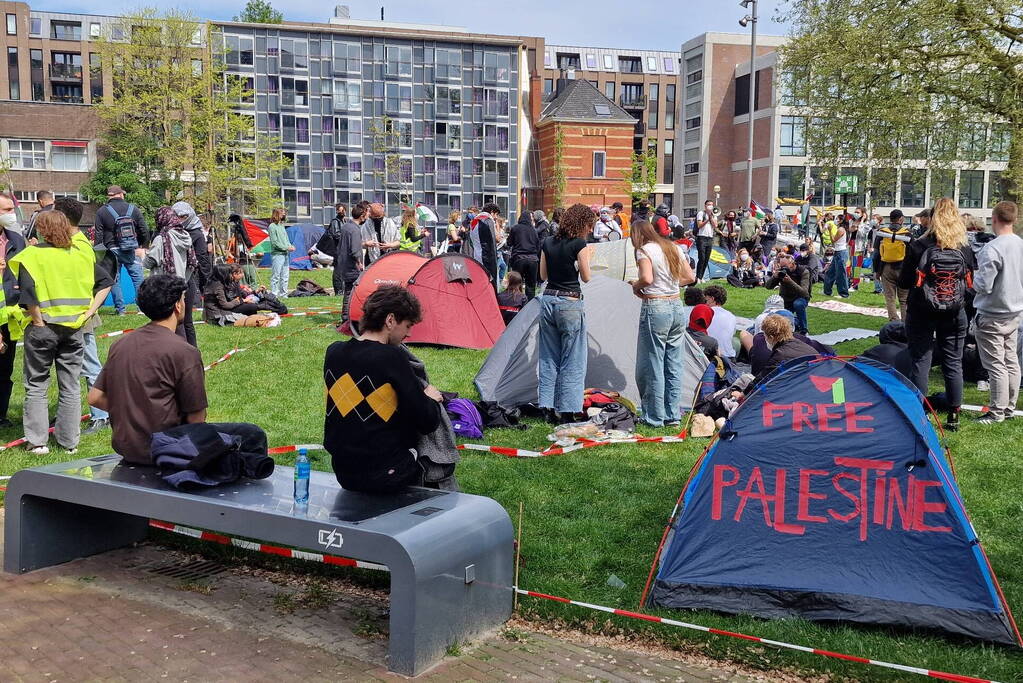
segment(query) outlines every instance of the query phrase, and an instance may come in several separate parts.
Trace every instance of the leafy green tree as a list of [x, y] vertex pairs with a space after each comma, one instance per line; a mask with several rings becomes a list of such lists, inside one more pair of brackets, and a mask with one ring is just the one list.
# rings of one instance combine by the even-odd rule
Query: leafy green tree
[[649, 148], [643, 152], [633, 152], [631, 166], [625, 177], [624, 190], [630, 195], [633, 206], [643, 199], [650, 197], [655, 191], [657, 183], [657, 158], [655, 148]]
[[112, 185], [118, 185], [126, 191], [128, 201], [139, 207], [150, 221], [154, 217], [156, 209], [164, 203], [164, 198], [171, 189], [158, 182], [148, 184], [137, 171], [134, 164], [125, 162], [112, 156], [108, 156], [98, 163], [97, 171], [80, 188], [80, 192], [86, 200], [101, 205], [107, 201], [106, 189]]
[[232, 21], [251, 23], [278, 24], [283, 23], [283, 14], [274, 8], [270, 3], [263, 0], [248, 0], [242, 12], [234, 17]]
[[252, 91], [242, 79], [226, 75], [222, 35], [212, 25], [200, 23], [193, 16], [171, 10], [164, 14], [148, 9], [124, 18], [114, 28], [117, 40], [99, 40], [97, 46], [104, 71], [112, 74], [113, 96], [105, 97], [97, 110], [105, 126], [102, 152], [126, 167], [166, 202], [183, 193], [209, 221], [223, 220], [228, 212], [263, 213], [281, 202], [277, 181], [285, 164], [278, 139], [256, 132]]
[[[857, 166], [896, 169], [912, 160], [925, 160], [929, 169], [975, 168], [978, 160], [1007, 160], [1009, 169], [1001, 176], [1002, 198], [1017, 199], [1023, 187], [1023, 52], [1023, 0], [787, 0], [780, 10], [781, 18], [796, 28], [795, 36], [782, 48], [783, 104], [798, 107], [807, 118], [806, 137], [808, 153], [817, 163], [828, 167]], [[867, 185], [888, 181], [878, 173]]]

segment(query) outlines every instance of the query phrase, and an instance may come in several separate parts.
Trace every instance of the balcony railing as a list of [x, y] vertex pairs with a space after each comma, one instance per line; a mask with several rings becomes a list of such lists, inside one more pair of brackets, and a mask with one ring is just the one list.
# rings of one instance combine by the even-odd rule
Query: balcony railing
[[49, 68], [50, 76], [51, 80], [62, 81], [81, 81], [83, 77], [83, 66], [77, 65], [54, 63], [50, 63]]
[[619, 98], [619, 104], [624, 108], [645, 108], [647, 105], [647, 99], [646, 95], [639, 94], [641, 95], [628, 94], [622, 93]]

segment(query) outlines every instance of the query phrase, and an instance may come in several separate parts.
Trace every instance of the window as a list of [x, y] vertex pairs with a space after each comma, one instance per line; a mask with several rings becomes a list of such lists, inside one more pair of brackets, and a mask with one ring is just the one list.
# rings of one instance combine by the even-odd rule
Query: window
[[601, 178], [605, 177], [606, 169], [606, 151], [593, 151], [592, 168], [592, 176], [595, 178]]
[[[98, 103], [101, 99], [103, 95], [103, 78], [101, 60], [101, 56], [96, 53], [90, 53], [89, 58], [90, 92], [91, 99], [93, 103]], [[33, 65], [33, 99], [35, 99], [35, 90], [36, 86]], [[40, 80], [39, 87], [41, 101], [42, 97], [41, 65], [40, 68]], [[35, 52], [40, 52], [40, 62], [41, 60], [41, 51], [32, 51]]]
[[659, 85], [655, 83], [649, 85], [648, 112], [648, 127], [655, 130], [658, 126], [658, 112], [659, 104], [658, 100], [659, 96]]
[[804, 184], [805, 180], [805, 167], [799, 166], [779, 166], [778, 187], [778, 196], [794, 198], [804, 196], [806, 189]]
[[12, 14], [8, 13], [6, 16], [6, 29], [7, 35], [17, 35], [17, 18], [16, 14]]
[[992, 208], [1002, 200], [1004, 194], [1001, 182], [1003, 172], [997, 171], [989, 171], [988, 194], [988, 207]]
[[664, 142], [663, 169], [663, 182], [666, 184], [673, 184], [674, 151], [674, 140], [667, 138]]
[[653, 73], [657, 72], [657, 61], [655, 57], [647, 57], [647, 71]]
[[385, 51], [386, 57], [384, 74], [387, 76], [402, 76], [411, 75], [412, 71], [412, 54], [411, 47], [388, 46]]
[[[735, 79], [735, 107], [734, 116], [740, 116], [748, 114], [750, 110], [749, 101], [750, 76], [748, 74]], [[756, 75], [754, 98], [754, 111], [761, 109], [760, 96], [761, 72], [757, 70]]]
[[336, 177], [338, 181], [350, 183], [362, 184], [363, 168], [363, 162], [361, 157], [347, 155], [345, 154], [337, 154], [337, 170]]
[[87, 147], [82, 143], [67, 143], [56, 141], [51, 144], [51, 159], [52, 169], [56, 171], [74, 171], [83, 172], [88, 171], [88, 162]]
[[642, 59], [638, 57], [625, 57], [619, 56], [618, 60], [619, 66], [619, 71], [622, 73], [643, 73], [642, 63]]
[[308, 69], [308, 44], [306, 40], [282, 39], [280, 41], [280, 67], [288, 69]]
[[493, 82], [508, 82], [510, 78], [510, 55], [506, 52], [484, 52], [484, 82], [490, 83]]
[[444, 150], [461, 151], [462, 147], [462, 128], [461, 124], [438, 122], [435, 125], [436, 143], [436, 150]]
[[983, 123], [972, 123], [964, 126], [963, 132], [959, 146], [959, 158], [964, 160], [979, 161], [984, 160], [987, 134], [987, 126]]
[[699, 162], [693, 162], [695, 163], [684, 164], [684, 174], [689, 175], [694, 174], [699, 172]]
[[55, 21], [51, 20], [50, 24], [51, 28], [51, 39], [82, 41], [82, 28], [80, 22], [71, 22]]
[[645, 106], [645, 101], [643, 95], [643, 83], [621, 83], [621, 106], [629, 108], [641, 107]]
[[702, 69], [695, 72], [686, 76], [686, 84], [689, 85], [702, 81]]
[[16, 47], [8, 47], [8, 67], [9, 89], [9, 96], [11, 100], [16, 100], [20, 99], [19, 62], [18, 55], [18, 51]]
[[552, 58], [550, 52], [545, 52], [544, 57], [544, 66], [549, 69], [553, 63]]
[[335, 42], [333, 45], [333, 71], [338, 74], [351, 73], [361, 73], [362, 69], [361, 61], [362, 55], [362, 51], [361, 44], [356, 42]]
[[46, 145], [44, 141], [34, 140], [7, 140], [8, 151], [13, 170], [46, 170]]
[[250, 37], [227, 35], [225, 37], [225, 46], [227, 51], [226, 58], [226, 62], [228, 66], [249, 66], [253, 65], [253, 39]]
[[923, 208], [925, 200], [925, 193], [926, 169], [902, 169], [901, 173], [900, 196], [900, 206], [908, 208]]
[[438, 86], [436, 90], [436, 114], [441, 115], [459, 115], [461, 112], [461, 89], [457, 87], [452, 87]]
[[603, 57], [603, 65], [604, 69], [609, 70], [614, 70], [614, 60], [613, 56], [609, 54], [605, 54]]
[[965, 170], [960, 172], [959, 187], [959, 207], [973, 209], [983, 207], [984, 171], [976, 170]]
[[309, 154], [294, 154], [294, 177], [298, 180], [309, 180], [310, 176], [309, 158]]
[[615, 97], [615, 81], [609, 81], [605, 83], [604, 93], [606, 98], [613, 101]]
[[685, 130], [692, 130], [701, 127], [701, 116], [690, 118], [685, 120]]
[[299, 79], [288, 77], [281, 77], [281, 106], [294, 106], [307, 107], [309, 103], [308, 96], [308, 81], [305, 79]]
[[586, 67], [589, 71], [597, 68], [597, 62], [596, 55], [592, 54], [585, 54], [586, 62]]
[[544, 83], [543, 94], [545, 98], [549, 96], [553, 93], [553, 86], [554, 82], [553, 79], [548, 78], [544, 79]]
[[508, 116], [509, 112], [509, 92], [505, 90], [501, 90], [486, 88], [484, 90], [484, 114], [488, 116]]
[[505, 152], [509, 150], [509, 130], [507, 126], [491, 125], [484, 125], [484, 152]]
[[412, 90], [411, 86], [406, 86], [393, 83], [386, 84], [385, 111], [390, 113], [397, 112], [412, 112]]
[[30, 35], [37, 35], [41, 34], [41, 18], [37, 17], [30, 17]]
[[676, 85], [670, 84], [666, 86], [666, 98], [664, 127], [670, 130], [675, 128], [676, 94]]
[[335, 111], [359, 111], [361, 108], [361, 82], [333, 81], [333, 107]]
[[492, 160], [484, 160], [484, 184], [488, 186], [508, 186], [508, 162]]
[[1011, 136], [1008, 124], [997, 123], [992, 126], [989, 159], [993, 161], [1008, 161], [1009, 155], [1009, 145]]
[[780, 104], [790, 106], [805, 106], [807, 102], [805, 90], [808, 73], [806, 67], [791, 67], [781, 73], [780, 84]]
[[454, 49], [447, 49], [437, 48], [435, 51], [435, 77], [439, 79], [459, 79], [461, 75], [462, 55], [460, 50]]
[[44, 101], [45, 97], [44, 90], [44, 83], [43, 70], [44, 66], [42, 49], [30, 49], [30, 71], [32, 94], [32, 101]]
[[663, 67], [665, 72], [670, 73], [674, 73], [675, 69], [676, 59], [673, 57], [663, 57]]
[[362, 118], [335, 117], [334, 122], [334, 129], [335, 145], [342, 147], [352, 147], [361, 148], [363, 143], [362, 136]]
[[101, 36], [101, 27], [100, 23], [96, 22], [91, 22], [89, 34], [91, 39], [99, 39]]
[[783, 156], [806, 156], [805, 132], [806, 128], [806, 118], [793, 116], [781, 116], [780, 145], [780, 154]]
[[560, 70], [579, 69], [581, 66], [579, 53], [557, 53], [557, 68]]
[[955, 171], [944, 169], [935, 169], [931, 171], [930, 180], [930, 196], [927, 204], [933, 206], [941, 197], [954, 198], [955, 192]]
[[461, 184], [461, 168], [460, 161], [456, 159], [450, 159], [439, 157], [436, 160], [436, 176], [435, 181], [437, 185], [456, 185]]

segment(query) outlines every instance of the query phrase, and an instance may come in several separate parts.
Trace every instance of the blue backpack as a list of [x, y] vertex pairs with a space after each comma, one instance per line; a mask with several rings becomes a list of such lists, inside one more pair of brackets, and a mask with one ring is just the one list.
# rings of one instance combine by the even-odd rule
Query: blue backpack
[[454, 433], [459, 436], [467, 438], [482, 438], [483, 420], [476, 406], [472, 401], [462, 398], [455, 398], [446, 402], [445, 409], [448, 414]]

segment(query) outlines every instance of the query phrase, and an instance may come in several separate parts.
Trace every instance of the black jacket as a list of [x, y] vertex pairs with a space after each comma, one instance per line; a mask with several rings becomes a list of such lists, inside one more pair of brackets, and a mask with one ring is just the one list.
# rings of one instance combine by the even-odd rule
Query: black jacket
[[[121, 199], [113, 199], [99, 209], [96, 214], [96, 228], [102, 236], [101, 242], [110, 250], [120, 248], [118, 236], [116, 232], [116, 221], [105, 206], [111, 206], [119, 216], [123, 216], [128, 210], [129, 202]], [[135, 223], [136, 238], [140, 248], [147, 248], [150, 243], [151, 235], [142, 213], [136, 204], [132, 215]]]
[[541, 243], [538, 230], [531, 223], [528, 215], [523, 214], [517, 223], [512, 227], [508, 238], [507, 245], [510, 249], [511, 259], [526, 257], [538, 260]]
[[[17, 278], [14, 274], [11, 268], [5, 268], [3, 272], [3, 287], [5, 299], [5, 305], [10, 306], [17, 305], [20, 300], [20, 292]], [[4, 229], [3, 232], [7, 240], [6, 248], [4, 257], [7, 262], [26, 247], [26, 242], [24, 237], [18, 232], [8, 229]]]
[[810, 356], [817, 356], [819, 351], [799, 340], [794, 338], [779, 343], [775, 345], [765, 366], [757, 376], [754, 385], [760, 384], [775, 370], [783, 364], [795, 359]]
[[498, 272], [497, 261], [496, 234], [496, 226], [494, 218], [489, 218], [478, 222], [477, 226], [478, 236], [481, 247], [481, 263], [488, 272], [495, 287], [499, 285], [497, 276]]

